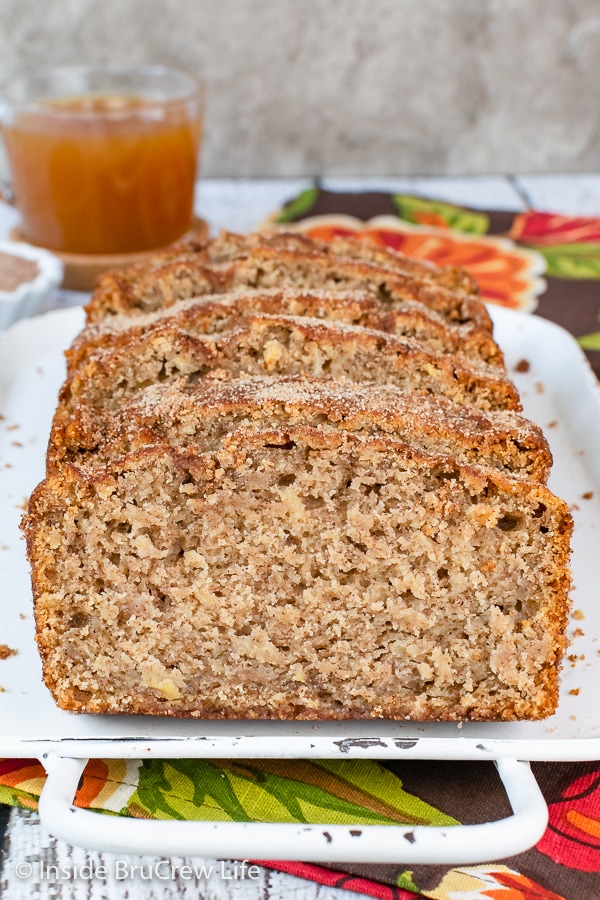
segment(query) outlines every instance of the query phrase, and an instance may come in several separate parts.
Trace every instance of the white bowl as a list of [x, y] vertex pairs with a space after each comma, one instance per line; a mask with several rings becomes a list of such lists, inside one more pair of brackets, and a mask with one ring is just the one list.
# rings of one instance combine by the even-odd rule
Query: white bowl
[[9, 241], [0, 241], [0, 253], [34, 262], [38, 268], [38, 274], [31, 280], [22, 282], [13, 290], [0, 290], [0, 329], [4, 329], [19, 319], [31, 316], [42, 310], [49, 297], [61, 285], [64, 270], [63, 263], [55, 255], [48, 251], [29, 244]]

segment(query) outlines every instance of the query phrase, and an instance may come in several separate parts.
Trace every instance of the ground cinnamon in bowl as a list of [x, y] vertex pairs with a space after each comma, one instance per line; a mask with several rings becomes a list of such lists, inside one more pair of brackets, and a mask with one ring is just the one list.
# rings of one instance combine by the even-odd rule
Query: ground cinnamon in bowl
[[8, 328], [20, 319], [31, 317], [37, 314], [47, 307], [53, 292], [57, 290], [62, 283], [64, 272], [63, 263], [53, 254], [43, 248], [21, 242], [7, 240], [0, 242], [0, 330]]
[[26, 259], [20, 256], [0, 252], [0, 291], [9, 292], [18, 288], [20, 284], [34, 281], [41, 271], [38, 264], [32, 260]]

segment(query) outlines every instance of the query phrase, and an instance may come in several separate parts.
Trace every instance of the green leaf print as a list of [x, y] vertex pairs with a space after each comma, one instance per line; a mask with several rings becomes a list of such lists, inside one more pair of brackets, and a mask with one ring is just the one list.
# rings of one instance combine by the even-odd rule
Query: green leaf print
[[416, 824], [439, 825], [458, 825], [459, 821], [424, 802], [404, 789], [400, 778], [376, 762], [365, 760], [319, 760], [316, 764], [320, 767], [336, 774], [345, 781], [354, 785], [361, 789], [367, 797], [380, 799], [394, 811], [399, 820]]
[[139, 771], [139, 784], [123, 813], [159, 818], [222, 821], [263, 821], [344, 824], [457, 824], [455, 820], [404, 791], [400, 780], [376, 762], [367, 760], [327, 761], [291, 760], [146, 760]]
[[489, 218], [486, 214], [473, 211], [451, 204], [440, 201], [429, 200], [412, 196], [396, 194], [391, 197], [399, 217], [414, 224], [447, 227], [463, 233], [478, 235], [485, 235], [489, 229]]
[[[236, 772], [232, 774], [232, 784], [236, 784], [235, 776], [247, 779], [246, 789], [251, 783], [256, 791], [260, 790], [262, 803], [256, 817], [266, 821], [280, 821], [277, 807], [282, 806], [294, 822], [322, 822], [344, 824], [348, 822], [390, 824], [394, 821], [392, 810], [373, 809], [361, 804], [362, 797], [348, 796], [344, 785], [322, 773], [312, 761], [298, 760], [285, 762], [269, 760], [229, 762]], [[244, 806], [248, 813], [248, 794], [244, 798]], [[241, 800], [240, 785], [236, 783], [238, 796]]]
[[0, 803], [5, 805], [16, 806], [27, 809], [36, 809], [38, 802], [38, 796], [23, 790], [17, 787], [11, 787], [4, 785], [0, 785]]
[[578, 243], [576, 244], [559, 244], [550, 246], [526, 245], [540, 253], [545, 257], [547, 264], [547, 275], [568, 279], [600, 279], [600, 244], [588, 243]]
[[600, 350], [600, 331], [592, 333], [577, 338], [579, 345], [585, 350]]
[[129, 800], [128, 806], [145, 811], [155, 818], [180, 819], [207, 819], [243, 821], [251, 821], [236, 795], [227, 776], [208, 760], [145, 760], [139, 771], [138, 788]]
[[317, 200], [318, 192], [318, 187], [314, 186], [303, 191], [295, 198], [285, 205], [282, 209], [276, 216], [274, 220], [275, 223], [285, 223], [292, 222], [305, 216], [312, 208]]
[[412, 878], [413, 872], [408, 870], [401, 873], [397, 876], [396, 882], [396, 886], [405, 890], [413, 891], [416, 893], [420, 893], [420, 889], [415, 884]]

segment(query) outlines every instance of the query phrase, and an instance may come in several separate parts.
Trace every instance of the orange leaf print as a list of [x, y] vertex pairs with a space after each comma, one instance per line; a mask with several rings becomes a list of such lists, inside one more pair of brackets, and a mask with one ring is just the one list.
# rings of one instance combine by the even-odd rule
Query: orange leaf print
[[442, 216], [433, 212], [424, 212], [416, 213], [415, 211], [414, 216], [415, 221], [420, 225], [447, 228], [448, 226]]
[[334, 238], [339, 237], [345, 238], [355, 236], [355, 232], [352, 228], [326, 224], [318, 225], [310, 231], [310, 237], [326, 242], [331, 242]]
[[594, 838], [600, 838], [600, 820], [589, 817], [575, 810], [568, 810], [565, 817], [568, 822], [580, 831]]
[[523, 875], [515, 872], [508, 872], [499, 871], [489, 873], [503, 886], [509, 890], [503, 888], [499, 890], [492, 889], [482, 891], [482, 896], [488, 897], [492, 900], [565, 900], [565, 898], [550, 891]]
[[100, 794], [108, 778], [108, 768], [107, 763], [100, 759], [90, 760], [86, 766], [82, 780], [76, 794], [76, 805], [87, 808], [93, 804], [93, 800]]
[[46, 773], [41, 763], [30, 759], [18, 759], [14, 760], [0, 760], [0, 780], [2, 784], [8, 787], [27, 790], [26, 784], [32, 781], [41, 781], [45, 779]]

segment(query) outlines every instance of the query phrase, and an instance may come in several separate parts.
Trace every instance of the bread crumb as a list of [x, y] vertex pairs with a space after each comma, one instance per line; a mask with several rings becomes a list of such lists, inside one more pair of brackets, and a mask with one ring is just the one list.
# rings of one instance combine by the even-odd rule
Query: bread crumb
[[576, 628], [573, 633], [573, 638], [575, 638], [584, 636], [584, 631], [580, 628]]
[[553, 428], [557, 427], [558, 423], [558, 421], [556, 420], [554, 420], [549, 423], [548, 422], [547, 428]]
[[0, 659], [6, 659], [17, 654], [19, 652], [15, 649], [11, 648], [6, 644], [0, 644]]
[[570, 690], [569, 689], [569, 694], [574, 696], [578, 696], [580, 692], [580, 688], [575, 688]]
[[593, 498], [594, 494], [593, 491], [588, 491], [581, 495], [581, 499], [589, 500]]
[[585, 616], [582, 610], [578, 609], [572, 611], [572, 618], [576, 620], [584, 620]]
[[521, 359], [515, 366], [515, 371], [521, 373], [525, 373], [529, 371], [531, 367], [529, 361], [525, 359]]

